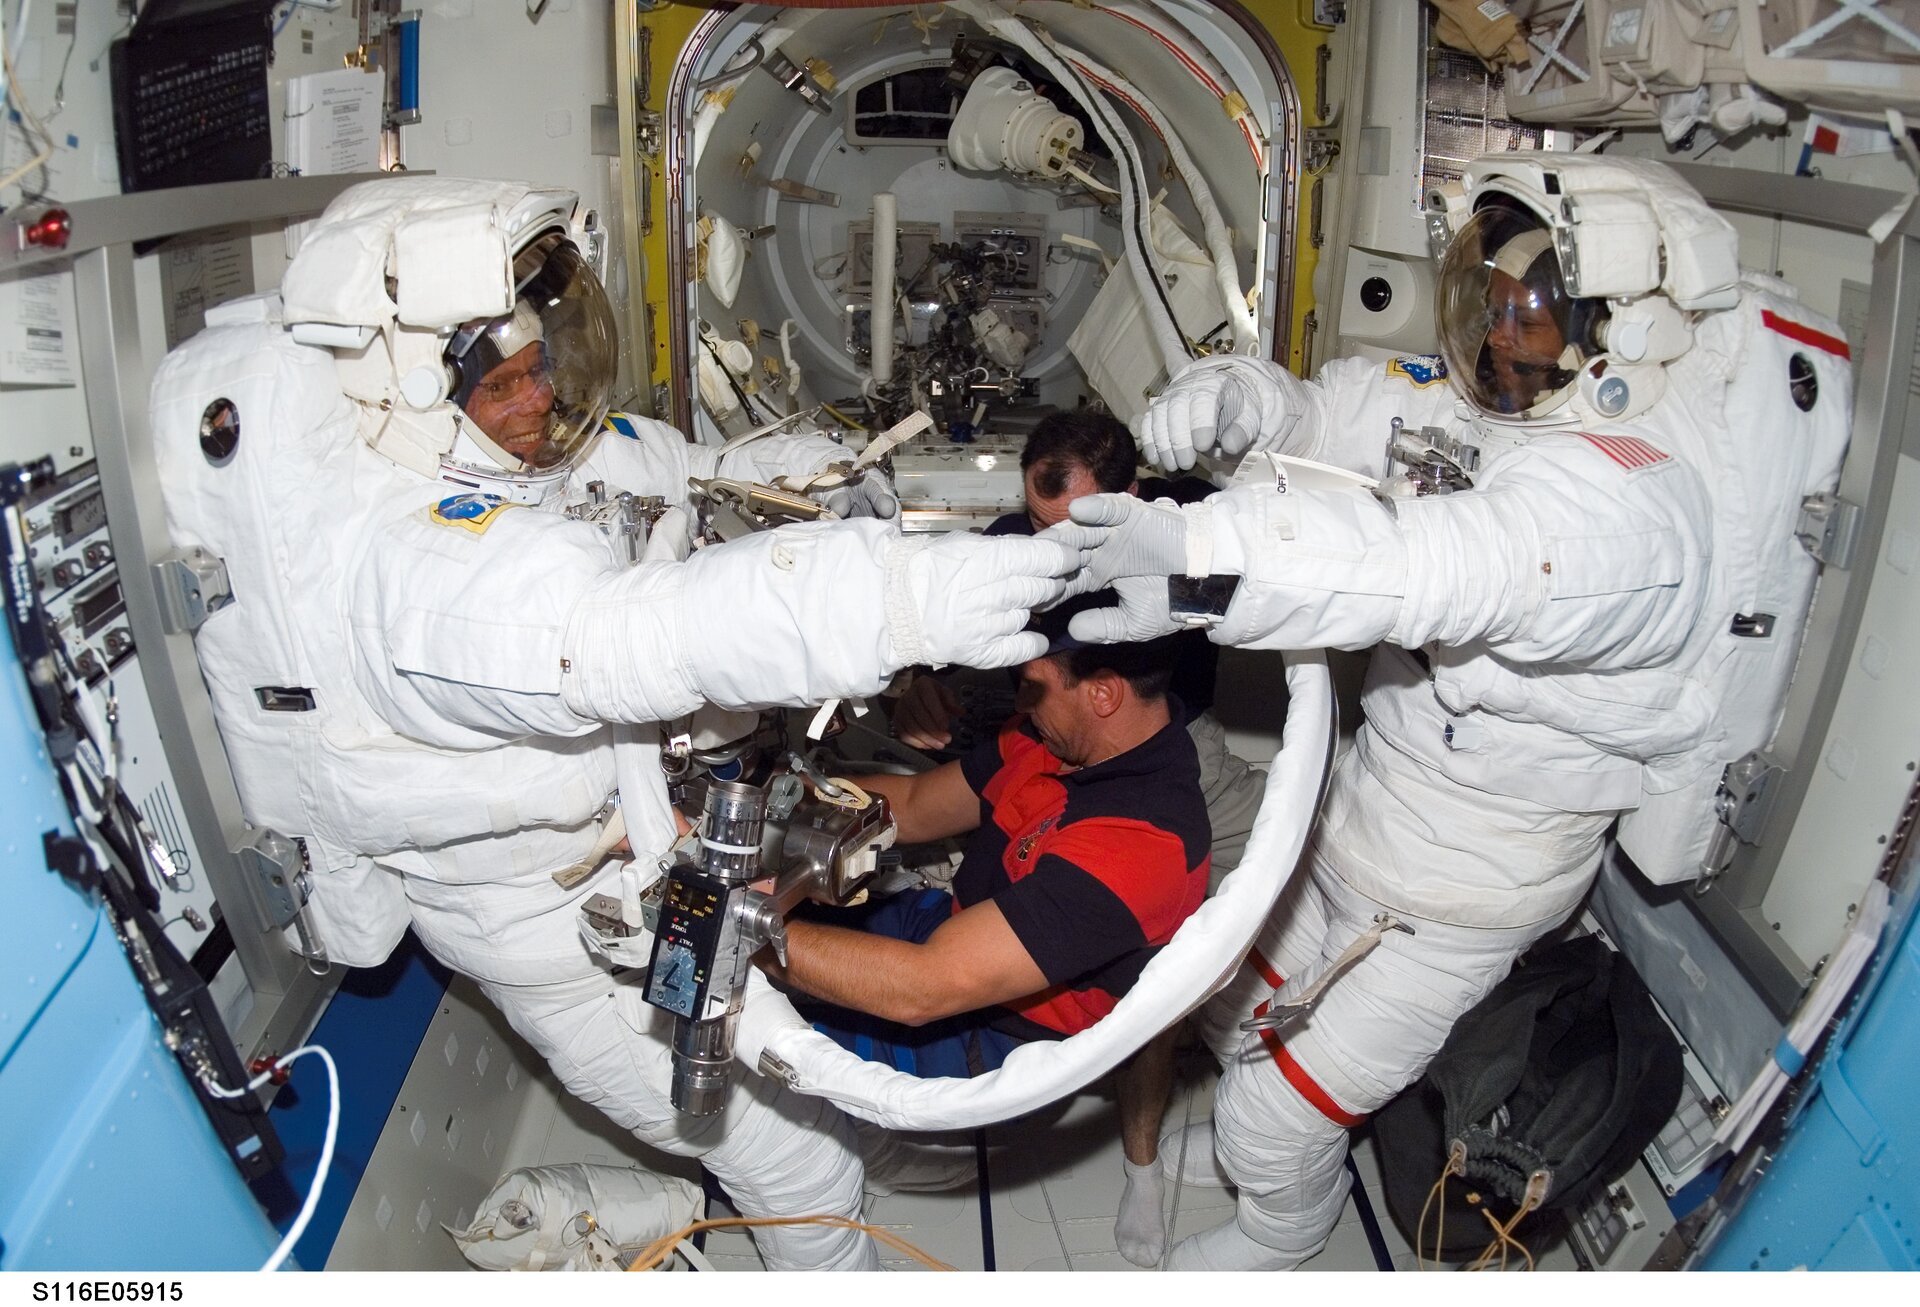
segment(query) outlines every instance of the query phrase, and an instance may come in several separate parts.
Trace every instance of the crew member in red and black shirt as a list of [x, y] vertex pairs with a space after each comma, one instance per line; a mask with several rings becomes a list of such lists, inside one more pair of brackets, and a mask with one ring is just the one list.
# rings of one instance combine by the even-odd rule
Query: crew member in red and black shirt
[[[1174, 655], [1171, 642], [1082, 646], [1065, 635], [1066, 610], [1039, 619], [1053, 639], [1050, 654], [1021, 666], [1017, 714], [998, 735], [963, 758], [915, 776], [871, 775], [860, 782], [889, 798], [903, 844], [972, 833], [950, 895], [936, 888], [899, 895], [861, 911], [855, 929], [800, 919], [789, 923], [786, 967], [762, 959], [776, 979], [834, 1006], [815, 1024], [857, 1053], [924, 1076], [962, 1076], [994, 1068], [1022, 1041], [1071, 1036], [1103, 1018], [1206, 895], [1210, 836], [1195, 750], [1178, 700], [1166, 692]], [[1157, 1101], [1145, 1137], [1157, 1134]], [[1063, 609], [1107, 602], [1090, 596]], [[1122, 1075], [1123, 1116], [1130, 1095]]]

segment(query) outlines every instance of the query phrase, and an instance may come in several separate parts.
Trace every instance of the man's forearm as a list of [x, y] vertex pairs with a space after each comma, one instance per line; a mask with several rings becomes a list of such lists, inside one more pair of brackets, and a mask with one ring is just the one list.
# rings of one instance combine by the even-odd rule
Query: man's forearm
[[939, 1009], [940, 997], [921, 975], [921, 945], [812, 922], [794, 921], [787, 923], [788, 961], [786, 967], [768, 966], [768, 971], [794, 988], [819, 999], [906, 1025], [916, 1026], [952, 1013]]

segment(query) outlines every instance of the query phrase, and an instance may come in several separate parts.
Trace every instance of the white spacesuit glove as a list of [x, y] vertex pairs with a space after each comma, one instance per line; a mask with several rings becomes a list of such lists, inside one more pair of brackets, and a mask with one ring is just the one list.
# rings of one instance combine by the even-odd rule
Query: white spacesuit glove
[[1171, 616], [1168, 585], [1163, 579], [1143, 577], [1116, 578], [1111, 588], [1118, 596], [1118, 606], [1090, 609], [1075, 614], [1069, 619], [1068, 632], [1074, 639], [1088, 643], [1112, 643], [1145, 641], [1189, 629]]
[[1228, 355], [1203, 358], [1185, 366], [1143, 414], [1133, 419], [1134, 436], [1144, 459], [1168, 471], [1191, 469], [1198, 454], [1218, 449], [1221, 454], [1235, 458], [1252, 448], [1267, 449], [1279, 445], [1299, 420], [1299, 403], [1288, 391], [1302, 384], [1273, 364], [1243, 356]]
[[841, 519], [863, 516], [887, 520], [895, 520], [899, 513], [899, 502], [885, 474], [875, 468], [869, 468], [859, 475], [858, 479], [827, 489], [811, 492], [812, 496], [822, 502]]
[[1162, 578], [1187, 571], [1190, 557], [1189, 520], [1187, 511], [1170, 500], [1146, 501], [1131, 495], [1110, 493], [1079, 498], [1069, 506], [1069, 519], [1045, 530], [1037, 538], [1055, 541], [1075, 553], [1080, 569], [1070, 578], [1066, 593], [1071, 596], [1111, 587], [1121, 578]]
[[[1025, 629], [1032, 609], [1049, 607], [1065, 596], [1065, 577], [1076, 568], [1076, 554], [1056, 541], [1039, 538], [989, 537], [954, 531], [906, 554], [906, 597], [889, 593], [889, 629], [905, 663], [955, 664], [981, 668], [1012, 666], [1046, 654], [1047, 637]], [[913, 607], [901, 612], [900, 597]]]

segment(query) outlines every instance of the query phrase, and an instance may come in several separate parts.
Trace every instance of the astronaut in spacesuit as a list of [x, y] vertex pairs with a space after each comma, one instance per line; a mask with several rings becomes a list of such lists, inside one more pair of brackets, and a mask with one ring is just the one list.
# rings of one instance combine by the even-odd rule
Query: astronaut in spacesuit
[[[1224, 1070], [1210, 1134], [1185, 1141], [1190, 1171], [1217, 1168], [1238, 1190], [1237, 1219], [1179, 1244], [1174, 1268], [1284, 1269], [1322, 1248], [1347, 1198], [1347, 1132], [1420, 1076], [1451, 1030], [1533, 942], [1569, 919], [1592, 884], [1610, 829], [1643, 873], [1660, 882], [1690, 879], [1729, 848], [1714, 803], [1725, 765], [1770, 741], [1819, 565], [1794, 536], [1803, 500], [1835, 484], [1850, 422], [1850, 374], [1842, 335], [1777, 282], [1739, 273], [1734, 231], [1666, 168], [1633, 160], [1517, 154], [1480, 159], [1439, 205], [1450, 237], [1439, 270], [1440, 358], [1333, 361], [1310, 383], [1252, 358], [1209, 358], [1185, 368], [1141, 420], [1136, 434], [1147, 456], [1167, 468], [1191, 467], [1198, 452], [1246, 456], [1234, 487], [1188, 508], [1111, 495], [1077, 500], [1058, 536], [1086, 552], [1080, 586], [1118, 585], [1121, 606], [1076, 617], [1079, 638], [1140, 639], [1185, 624], [1208, 624], [1215, 642], [1258, 648], [1376, 648], [1364, 692], [1365, 723], [1337, 768], [1309, 854], [1236, 978], [1206, 1009], [1204, 1027]], [[1359, 472], [1352, 482], [1269, 455], [1292, 456]]]
[[[207, 330], [168, 357], [155, 379], [154, 430], [171, 535], [226, 560], [234, 597], [194, 637], [249, 824], [300, 841], [319, 939], [334, 961], [363, 967], [383, 961], [410, 924], [438, 959], [471, 976], [572, 1092], [657, 1148], [702, 1158], [746, 1215], [858, 1217], [862, 1174], [847, 1123], [834, 1108], [746, 1074], [720, 1116], [683, 1117], [669, 1105], [671, 1019], [588, 948], [579, 914], [587, 895], [621, 891], [620, 832], [641, 868], [656, 864], [678, 835], [662, 769], [660, 727], [706, 704], [746, 710], [870, 694], [911, 663], [1013, 665], [1043, 652], [1044, 637], [1023, 633], [1028, 609], [1057, 598], [1071, 555], [1051, 541], [906, 538], [885, 516], [798, 524], [690, 552], [688, 476], [805, 477], [843, 511], [893, 513], [884, 479], [818, 473], [852, 458], [822, 435], [775, 435], [721, 458], [657, 421], [605, 414], [617, 356], [612, 309], [570, 231], [574, 196], [507, 184], [410, 177], [366, 183], [342, 194], [308, 233], [279, 293], [215, 310]], [[866, 1234], [813, 1224], [756, 1231], [768, 1265], [784, 1269], [876, 1267]], [[621, 533], [561, 511], [622, 493], [662, 497], [664, 511], [633, 560]], [[225, 401], [234, 441], [204, 439], [213, 400]]]

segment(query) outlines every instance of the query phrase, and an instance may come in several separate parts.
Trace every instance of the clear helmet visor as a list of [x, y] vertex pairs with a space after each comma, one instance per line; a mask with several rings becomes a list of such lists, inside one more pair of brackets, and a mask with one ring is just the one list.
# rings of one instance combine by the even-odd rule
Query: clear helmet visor
[[1438, 286], [1438, 333], [1451, 377], [1473, 406], [1491, 417], [1514, 420], [1543, 417], [1560, 407], [1574, 390], [1580, 368], [1596, 353], [1595, 328], [1604, 307], [1597, 301], [1569, 297], [1549, 229], [1535, 214], [1516, 205], [1496, 203], [1478, 210], [1455, 236], [1442, 260]]
[[599, 433], [616, 372], [616, 328], [613, 313], [601, 284], [575, 246], [559, 232], [550, 232], [529, 244], [513, 259], [517, 296], [513, 311], [501, 317], [467, 323], [455, 332], [444, 354], [453, 382], [450, 398], [465, 415], [468, 433], [506, 472], [531, 475], [564, 474], [585, 457]]

